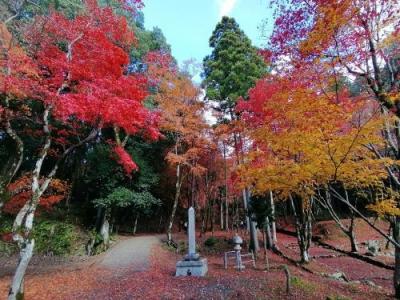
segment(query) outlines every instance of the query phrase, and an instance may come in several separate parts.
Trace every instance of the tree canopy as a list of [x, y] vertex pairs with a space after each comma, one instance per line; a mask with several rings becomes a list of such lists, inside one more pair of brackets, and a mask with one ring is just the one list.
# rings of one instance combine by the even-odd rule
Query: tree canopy
[[248, 91], [255, 83], [260, 78], [266, 73], [267, 67], [262, 58], [258, 53], [258, 50], [252, 45], [250, 40], [240, 28], [238, 24], [233, 18], [223, 17], [214, 30], [209, 40], [209, 44], [212, 49], [212, 54], [204, 58], [203, 64], [204, 68], [203, 79], [204, 77], [203, 85], [206, 90], [206, 96], [208, 99], [218, 101], [222, 111], [231, 113], [236, 102], [240, 97], [247, 98]]

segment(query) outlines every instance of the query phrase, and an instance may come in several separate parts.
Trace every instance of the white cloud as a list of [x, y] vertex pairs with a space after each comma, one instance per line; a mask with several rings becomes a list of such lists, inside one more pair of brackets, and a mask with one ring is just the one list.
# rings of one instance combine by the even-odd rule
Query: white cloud
[[218, 7], [219, 11], [219, 18], [221, 18], [223, 16], [228, 16], [232, 11], [235, 7], [238, 1], [236, 0], [217, 0]]

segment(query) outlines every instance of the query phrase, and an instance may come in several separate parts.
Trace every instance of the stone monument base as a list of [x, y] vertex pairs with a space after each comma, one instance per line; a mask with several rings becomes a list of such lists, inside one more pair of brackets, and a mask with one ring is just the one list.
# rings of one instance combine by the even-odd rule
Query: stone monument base
[[206, 275], [208, 271], [208, 265], [206, 257], [201, 259], [197, 260], [182, 260], [177, 262], [176, 267], [176, 276], [193, 276], [202, 277]]

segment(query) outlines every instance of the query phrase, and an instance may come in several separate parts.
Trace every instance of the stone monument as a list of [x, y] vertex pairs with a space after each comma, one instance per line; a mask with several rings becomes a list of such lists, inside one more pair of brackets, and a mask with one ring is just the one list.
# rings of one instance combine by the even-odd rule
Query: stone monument
[[193, 207], [190, 207], [188, 211], [188, 240], [189, 246], [188, 253], [183, 260], [177, 262], [176, 267], [176, 276], [205, 276], [208, 270], [207, 259], [203, 258], [196, 252], [195, 231], [195, 212]]

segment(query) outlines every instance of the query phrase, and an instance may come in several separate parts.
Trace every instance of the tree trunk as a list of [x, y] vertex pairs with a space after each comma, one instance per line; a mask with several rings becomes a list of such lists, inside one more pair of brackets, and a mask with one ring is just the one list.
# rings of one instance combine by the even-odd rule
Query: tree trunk
[[258, 237], [257, 233], [256, 222], [251, 221], [250, 230], [250, 237], [251, 235], [250, 246], [251, 248], [254, 252], [255, 256], [257, 256], [257, 252], [258, 252], [260, 248], [259, 245]]
[[[308, 251], [312, 243], [312, 223], [311, 208], [310, 208], [305, 211], [306, 213], [306, 220], [307, 238], [307, 242], [306, 247], [307, 253], [308, 255]], [[310, 206], [312, 207], [312, 202], [311, 200]], [[309, 258], [308, 260], [305, 262], [309, 262]]]
[[139, 214], [136, 214], [135, 221], [134, 222], [133, 235], [136, 235], [137, 227], [138, 222]]
[[225, 201], [225, 230], [228, 231], [229, 229], [229, 204], [226, 196]]
[[[0, 175], [1, 179], [0, 180], [0, 218], [2, 214], [2, 209], [5, 203], [6, 197], [7, 186], [12, 180], [18, 171], [22, 163], [24, 155], [23, 156], [24, 150], [24, 144], [20, 137], [18, 136], [17, 132], [13, 129], [9, 120], [7, 112], [4, 112], [5, 130], [8, 135], [14, 140], [16, 147], [15, 151], [16, 155], [9, 158], [7, 162], [2, 166], [2, 172]], [[5, 101], [8, 108], [8, 100], [7, 97]]]
[[167, 231], [167, 235], [168, 243], [171, 243], [172, 241], [172, 229], [175, 216], [178, 204], [179, 197], [175, 196], [174, 202], [170, 218], [168, 225]]
[[20, 259], [17, 266], [16, 271], [11, 284], [9, 296], [9, 300], [14, 299], [18, 296], [18, 299], [23, 299], [24, 292], [23, 289], [23, 283], [25, 272], [33, 253], [34, 241], [31, 237], [31, 233], [33, 226], [34, 217], [37, 205], [43, 193], [47, 188], [56, 171], [58, 166], [56, 165], [42, 184], [40, 184], [40, 174], [43, 163], [51, 146], [51, 139], [49, 125], [49, 114], [52, 106], [49, 106], [45, 109], [43, 118], [44, 124], [43, 128], [46, 135], [45, 141], [43, 147], [37, 160], [32, 175], [32, 184], [31, 186], [32, 196], [21, 209], [18, 213], [14, 221], [13, 228], [13, 240], [17, 243], [20, 250]]
[[[212, 222], [212, 217], [213, 219], [212, 212], [212, 200], [210, 200], [208, 201], [207, 210], [206, 219], [205, 228], [205, 232], [206, 232], [211, 228]], [[209, 225], [210, 223], [210, 227]]]
[[24, 300], [24, 290], [23, 286], [24, 282], [24, 277], [25, 273], [30, 261], [33, 254], [34, 244], [34, 239], [27, 239], [21, 247], [19, 261], [14, 275], [12, 281], [8, 296], [8, 300]]
[[206, 232], [207, 222], [208, 221], [207, 218], [207, 209], [203, 209], [201, 214], [201, 224], [200, 237]]
[[229, 215], [228, 196], [228, 189], [227, 170], [226, 151], [226, 146], [224, 142], [223, 144], [223, 148], [224, 166], [224, 171], [225, 189], [225, 230], [228, 231], [229, 229]]
[[237, 229], [239, 232], [240, 226], [240, 213], [239, 209], [240, 211], [239, 205], [240, 207], [240, 200], [238, 199], [236, 199], [236, 205], [235, 216], [237, 225]]
[[[394, 281], [395, 297], [400, 300], [400, 247], [395, 246], [395, 262]], [[393, 230], [393, 236], [394, 240], [398, 243], [400, 243], [400, 217], [398, 216], [397, 215], [395, 222]]]
[[200, 237], [206, 232], [207, 220], [207, 210], [208, 212], [207, 208], [206, 208], [202, 209], [201, 225], [200, 236]]
[[108, 249], [110, 241], [110, 225], [107, 219], [105, 218], [100, 230], [100, 235], [102, 236], [104, 248], [102, 249], [104, 250]]
[[351, 252], [357, 252], [359, 251], [358, 246], [358, 242], [357, 244], [356, 238], [354, 234], [354, 232], [349, 232], [349, 237], [351, 244]]
[[254, 252], [255, 256], [257, 256], [257, 252], [258, 252], [260, 248], [259, 245], [257, 233], [256, 222], [252, 221], [252, 219], [250, 215], [249, 217], [248, 205], [250, 201], [250, 193], [248, 189], [246, 189], [244, 193], [244, 195], [246, 206], [246, 218], [249, 224], [246, 225], [250, 228], [250, 247]]
[[[395, 221], [391, 220], [390, 221], [390, 225], [388, 231], [388, 236], [392, 236], [393, 238], [393, 229]], [[388, 250], [390, 245], [390, 241], [388, 239], [385, 246], [386, 251], [387, 250]], [[392, 219], [391, 217], [390, 219]]]
[[355, 228], [355, 217], [353, 212], [352, 211], [351, 218], [349, 229], [349, 233], [348, 235], [350, 240], [351, 246], [351, 252], [357, 252], [359, 251], [357, 242], [356, 240], [354, 228]]
[[172, 229], [175, 216], [179, 200], [180, 197], [181, 181], [180, 166], [178, 163], [176, 171], [177, 177], [176, 184], [176, 188], [173, 206], [169, 222], [167, 230], [167, 242], [170, 244], [172, 241]]
[[274, 247], [274, 243], [272, 235], [271, 230], [270, 222], [268, 217], [266, 217], [265, 226], [266, 237], [266, 241], [268, 249], [272, 249]]
[[309, 259], [308, 249], [307, 249], [304, 244], [302, 248], [301, 246], [301, 262], [304, 263], [309, 263], [310, 260]]
[[158, 232], [161, 232], [159, 233], [163, 232], [164, 228], [163, 223], [163, 215], [161, 215], [160, 218], [159, 223], [159, 227]]
[[95, 228], [96, 232], [100, 232], [101, 227], [102, 227], [105, 215], [104, 216], [105, 211], [104, 208], [103, 208], [99, 206], [97, 209], [96, 219], [95, 224]]
[[[340, 218], [336, 212], [332, 204], [331, 196], [328, 190], [326, 190], [325, 193], [325, 198], [321, 197], [322, 201], [320, 201], [321, 206], [327, 210], [332, 218], [339, 227], [349, 238], [351, 246], [351, 251], [354, 252], [358, 252], [358, 248], [354, 230], [355, 228], [355, 215], [353, 211], [349, 207], [350, 213], [350, 225], [346, 225], [342, 222]], [[345, 188], [345, 193], [346, 201], [349, 202], [349, 199], [348, 194], [346, 189]]]
[[270, 198], [271, 216], [272, 217], [271, 224], [272, 236], [273, 242], [277, 242], [276, 225], [275, 207], [274, 202], [273, 196], [273, 192], [271, 191], [270, 191]]
[[310, 208], [304, 208], [303, 201], [302, 199], [299, 199], [299, 212], [297, 212], [296, 206], [294, 202], [293, 197], [290, 195], [289, 197], [295, 219], [296, 233], [300, 251], [301, 261], [303, 263], [309, 263], [309, 257], [308, 250], [311, 244], [311, 237], [312, 233], [311, 220]]
[[244, 189], [242, 191], [244, 207], [246, 222], [246, 227], [248, 232], [250, 232], [250, 219], [248, 213], [248, 202], [247, 191], [248, 190]]
[[211, 218], [210, 219], [211, 223], [211, 227], [212, 237], [214, 234], [214, 222], [215, 216], [214, 211], [213, 207], [214, 209], [214, 200], [211, 201], [210, 214]]
[[223, 230], [224, 230], [224, 218], [223, 207], [223, 203], [221, 198], [220, 209], [220, 229]]
[[263, 245], [264, 259], [266, 262], [267, 256], [267, 243], [266, 232], [265, 227], [262, 231], [262, 237]]
[[0, 178], [0, 219], [1, 221], [2, 214], [2, 210], [4, 205], [6, 201], [7, 195], [7, 185], [4, 180], [1, 180]]
[[[176, 167], [176, 177], [175, 194], [173, 206], [168, 226], [167, 231], [167, 240], [168, 244], [171, 244], [172, 240], [172, 232], [173, 224], [177, 208], [179, 201], [182, 182], [181, 169], [181, 165], [178, 163]], [[175, 145], [175, 154], [178, 155], [178, 150], [179, 138], [177, 138]]]

